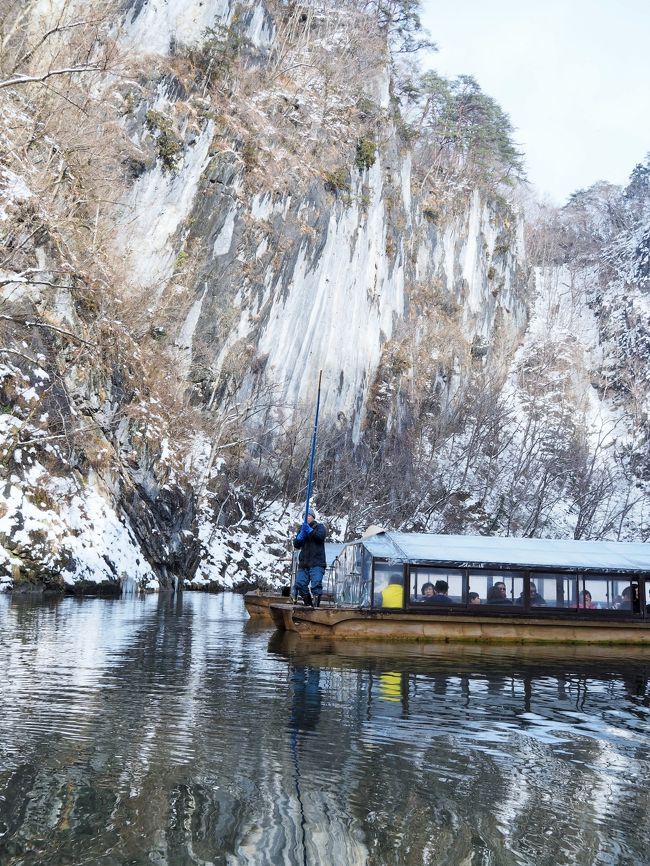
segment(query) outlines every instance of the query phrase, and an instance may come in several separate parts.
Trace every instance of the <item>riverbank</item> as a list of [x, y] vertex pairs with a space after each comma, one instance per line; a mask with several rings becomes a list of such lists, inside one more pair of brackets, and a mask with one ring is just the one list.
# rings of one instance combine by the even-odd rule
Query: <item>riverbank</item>
[[[30, 505], [20, 502], [0, 520], [0, 592], [36, 593], [40, 592], [76, 595], [121, 595], [126, 584], [133, 584], [138, 592], [174, 590], [183, 580], [183, 590], [204, 592], [247, 591], [258, 586], [270, 590], [278, 589], [289, 581], [292, 559], [291, 530], [299, 522], [296, 508], [289, 512], [278, 504], [260, 505], [260, 513], [253, 519], [242, 518], [234, 527], [215, 527], [204, 513], [199, 524], [198, 539], [199, 558], [193, 574], [173, 572], [171, 561], [160, 560], [150, 563], [124, 517], [122, 523], [115, 514], [108, 515], [96, 509], [94, 520], [76, 518], [74, 531], [66, 527], [50, 512], [33, 513]], [[3, 532], [11, 531], [12, 549], [2, 546]]]

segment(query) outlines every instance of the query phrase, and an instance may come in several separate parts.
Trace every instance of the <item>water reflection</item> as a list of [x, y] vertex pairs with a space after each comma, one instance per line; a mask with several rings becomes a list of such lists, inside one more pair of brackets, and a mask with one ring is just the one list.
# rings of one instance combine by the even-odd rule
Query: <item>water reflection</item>
[[646, 781], [650, 764], [649, 653], [625, 649], [460, 647], [299, 641], [248, 621], [238, 596], [188, 596], [36, 602], [0, 598], [0, 664], [5, 672], [0, 699], [0, 863], [7, 866], [35, 864], [307, 864], [645, 864], [649, 823]]
[[290, 673], [289, 677], [291, 686], [291, 708], [290, 727], [293, 733], [312, 731], [316, 728], [320, 717], [321, 707], [320, 668], [316, 667], [290, 664], [289, 669]]

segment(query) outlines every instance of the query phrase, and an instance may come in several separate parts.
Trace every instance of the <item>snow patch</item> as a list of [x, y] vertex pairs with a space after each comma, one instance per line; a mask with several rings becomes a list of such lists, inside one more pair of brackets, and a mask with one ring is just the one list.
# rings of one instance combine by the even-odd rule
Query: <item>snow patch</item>
[[32, 194], [24, 179], [12, 171], [8, 168], [2, 168], [0, 171], [0, 221], [4, 221], [9, 218], [8, 212], [12, 204], [31, 198]]

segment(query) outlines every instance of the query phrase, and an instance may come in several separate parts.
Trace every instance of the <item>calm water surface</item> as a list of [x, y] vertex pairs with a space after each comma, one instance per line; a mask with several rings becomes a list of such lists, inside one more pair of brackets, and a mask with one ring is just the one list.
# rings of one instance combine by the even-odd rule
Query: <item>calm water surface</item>
[[632, 650], [524, 649], [292, 641], [248, 621], [240, 596], [186, 596], [40, 602], [0, 597], [0, 866], [80, 864], [107, 866], [241, 864], [332, 864], [444, 864], [468, 866], [507, 864], [647, 864], [650, 860], [650, 654]]

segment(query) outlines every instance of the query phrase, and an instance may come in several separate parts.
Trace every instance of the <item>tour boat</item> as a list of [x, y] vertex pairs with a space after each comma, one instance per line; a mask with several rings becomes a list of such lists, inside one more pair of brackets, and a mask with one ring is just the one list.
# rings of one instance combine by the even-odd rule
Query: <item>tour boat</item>
[[650, 544], [622, 542], [418, 534], [383, 532], [347, 544], [336, 558], [333, 569], [333, 600], [317, 609], [271, 602], [271, 616], [276, 627], [305, 637], [405, 639], [440, 641], [590, 644], [618, 644], [650, 646]]

